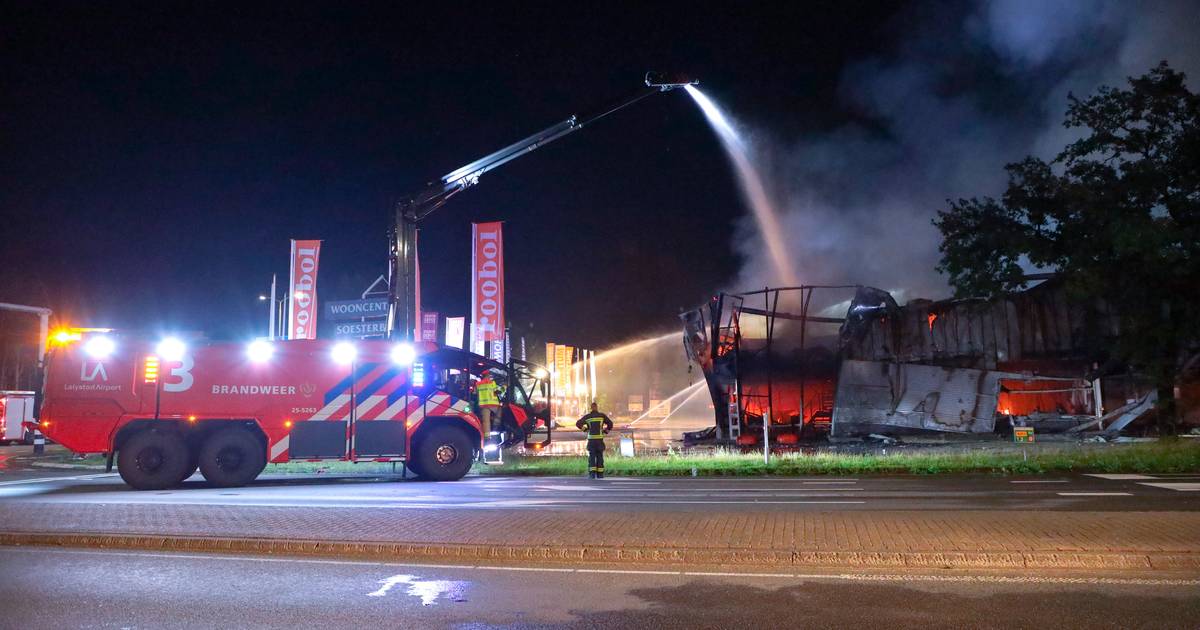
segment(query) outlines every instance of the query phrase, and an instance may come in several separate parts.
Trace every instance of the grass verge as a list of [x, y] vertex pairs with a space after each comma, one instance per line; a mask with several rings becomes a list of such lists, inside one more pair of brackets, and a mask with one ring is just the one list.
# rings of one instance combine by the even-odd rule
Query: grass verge
[[[773, 455], [769, 464], [764, 464], [761, 455], [727, 452], [624, 458], [611, 451], [606, 458], [606, 474], [621, 476], [691, 476], [708, 476], [914, 474], [982, 473], [989, 474], [1035, 474], [1072, 472], [1115, 473], [1183, 473], [1200, 471], [1200, 440], [1168, 439], [1157, 442], [1129, 444], [1040, 444], [1023, 449], [1013, 448], [990, 450], [880, 454], [824, 453]], [[534, 457], [512, 457], [502, 466], [475, 465], [474, 471], [480, 474], [545, 476], [556, 475], [582, 475], [586, 473], [586, 458], [581, 456], [538, 456]], [[265, 474], [392, 474], [391, 463], [324, 461], [267, 465]], [[82, 468], [103, 469], [103, 457], [93, 455], [81, 460], [64, 451], [50, 453], [36, 461]], [[402, 468], [398, 463], [395, 468], [397, 474]]]
[[[606, 458], [605, 474], [623, 476], [710, 476], [912, 474], [978, 473], [999, 474], [1038, 474], [1063, 472], [1128, 473], [1176, 473], [1200, 471], [1200, 445], [1193, 440], [1165, 440], [1154, 443], [1089, 445], [1056, 445], [1050, 448], [1030, 448], [1026, 450], [980, 451], [945, 453], [902, 453], [885, 455], [832, 453], [773, 455], [769, 464], [764, 464], [761, 454], [722, 452], [701, 455], [653, 456], [629, 458], [611, 455]], [[575, 456], [540, 456], [511, 459], [502, 465], [485, 467], [481, 472], [499, 475], [582, 475], [586, 473], [586, 458]]]

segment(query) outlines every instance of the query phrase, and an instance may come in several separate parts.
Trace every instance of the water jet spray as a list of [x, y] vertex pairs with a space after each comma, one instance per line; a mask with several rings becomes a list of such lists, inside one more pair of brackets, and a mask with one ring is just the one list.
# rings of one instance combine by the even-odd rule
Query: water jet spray
[[751, 161], [749, 151], [742, 137], [722, 110], [693, 84], [684, 84], [684, 88], [701, 109], [718, 136], [738, 174], [742, 189], [766, 246], [779, 285], [792, 286], [800, 283], [787, 254], [777, 213], [770, 199], [758, 170]]

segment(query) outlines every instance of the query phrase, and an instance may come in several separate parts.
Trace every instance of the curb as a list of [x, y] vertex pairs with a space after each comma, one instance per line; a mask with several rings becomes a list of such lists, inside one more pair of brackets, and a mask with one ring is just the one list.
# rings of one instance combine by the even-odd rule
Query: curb
[[25, 546], [80, 547], [158, 551], [352, 557], [399, 561], [486, 562], [508, 561], [698, 565], [728, 565], [860, 569], [1072, 569], [1200, 571], [1200, 553], [1116, 552], [903, 552], [706, 549], [675, 549], [585, 546], [536, 546], [258, 539], [248, 538], [97, 534], [61, 534], [0, 532], [0, 545]]

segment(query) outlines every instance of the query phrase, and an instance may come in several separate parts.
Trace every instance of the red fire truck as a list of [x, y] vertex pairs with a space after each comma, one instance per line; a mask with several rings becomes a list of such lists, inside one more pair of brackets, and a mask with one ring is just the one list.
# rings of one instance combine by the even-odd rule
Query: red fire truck
[[[420, 477], [438, 482], [463, 478], [479, 454], [494, 461], [502, 448], [520, 444], [537, 449], [550, 442], [549, 385], [545, 369], [520, 361], [501, 363], [454, 348], [382, 341], [336, 342], [322, 340], [256, 341], [249, 344], [185, 342], [175, 338], [153, 339], [115, 332], [82, 332], [59, 336], [47, 357], [44, 392], [39, 417], [43, 433], [76, 453], [105, 453], [126, 483], [139, 490], [173, 487], [199, 470], [213, 486], [240, 486], [254, 480], [269, 463], [328, 460], [402, 462]], [[471, 381], [488, 371], [503, 389], [500, 425], [492, 436], [484, 436], [468, 393]]]

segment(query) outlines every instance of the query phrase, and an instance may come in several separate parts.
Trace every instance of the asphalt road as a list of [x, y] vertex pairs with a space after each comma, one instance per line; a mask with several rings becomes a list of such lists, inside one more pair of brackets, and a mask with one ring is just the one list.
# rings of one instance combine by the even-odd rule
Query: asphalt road
[[925, 627], [1191, 628], [1200, 620], [1200, 581], [1116, 576], [886, 573], [713, 575], [702, 571], [666, 572], [573, 568], [456, 567], [276, 557], [242, 557], [30, 548], [0, 548], [0, 625], [13, 628], [278, 627], [347, 627], [371, 625], [419, 628], [548, 628]]
[[551, 477], [471, 477], [455, 483], [433, 483], [384, 477], [320, 475], [266, 475], [244, 488], [211, 488], [197, 475], [177, 489], [149, 492], [132, 491], [115, 475], [86, 471], [38, 468], [30, 470], [0, 469], [0, 501], [29, 501], [56, 503], [334, 507], [386, 509], [563, 509], [579, 511], [637, 511], [702, 512], [710, 509], [771, 511], [836, 510], [1035, 510], [1096, 511], [1200, 511], [1200, 475], [1070, 475], [1037, 477], [965, 476], [817, 477], [797, 478], [612, 478], [594, 481], [583, 478]]

